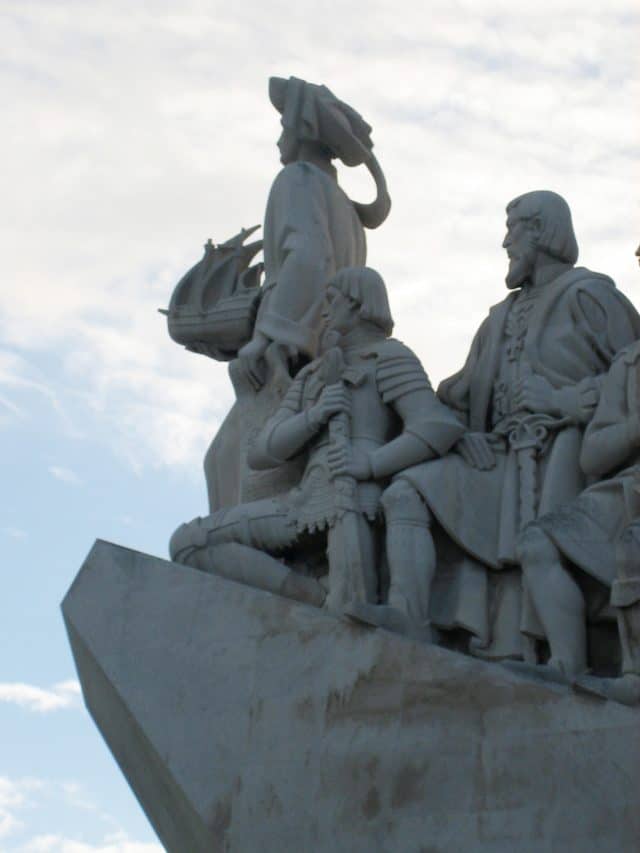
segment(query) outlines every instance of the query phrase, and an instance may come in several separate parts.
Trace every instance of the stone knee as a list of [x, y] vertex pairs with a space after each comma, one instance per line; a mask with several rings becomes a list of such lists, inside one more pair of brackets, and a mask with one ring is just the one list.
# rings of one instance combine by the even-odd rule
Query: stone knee
[[236, 543], [268, 552], [278, 552], [292, 544], [296, 537], [295, 525], [289, 518], [286, 509], [281, 508], [278, 502], [270, 499], [266, 499], [226, 509], [221, 509], [209, 516], [196, 519], [179, 527], [170, 539], [170, 547], [171, 560], [197, 566], [205, 549], [232, 543]]
[[412, 524], [422, 527], [430, 527], [432, 519], [430, 511], [415, 488], [406, 480], [400, 478], [393, 481], [382, 494], [381, 501], [387, 526], [397, 523]]
[[[573, 575], [564, 564], [562, 554], [539, 523], [532, 523], [526, 527], [520, 536], [517, 545], [517, 555], [520, 560], [525, 584], [533, 598], [536, 610], [546, 630], [554, 657], [558, 656], [556, 649], [564, 649], [560, 657], [566, 658], [568, 653], [573, 661], [582, 661], [582, 652], [574, 652], [578, 645], [583, 646], [585, 603], [583, 594]], [[565, 654], [568, 641], [573, 651]], [[580, 668], [579, 663], [573, 663], [572, 668], [576, 671]]]
[[240, 511], [242, 507], [229, 510], [223, 509], [209, 516], [196, 518], [190, 522], [183, 524], [175, 531], [170, 540], [169, 547], [170, 556], [173, 561], [195, 565], [197, 553], [210, 546], [235, 542], [245, 544], [244, 540], [248, 537], [248, 519]]
[[529, 579], [533, 573], [538, 574], [558, 563], [559, 553], [556, 547], [542, 528], [535, 523], [528, 525], [520, 535], [517, 543], [516, 552], [522, 567], [523, 574]]
[[203, 519], [199, 517], [190, 522], [180, 525], [172, 535], [169, 544], [169, 549], [170, 559], [175, 562], [186, 562], [191, 554], [207, 545], [207, 529], [203, 524]]

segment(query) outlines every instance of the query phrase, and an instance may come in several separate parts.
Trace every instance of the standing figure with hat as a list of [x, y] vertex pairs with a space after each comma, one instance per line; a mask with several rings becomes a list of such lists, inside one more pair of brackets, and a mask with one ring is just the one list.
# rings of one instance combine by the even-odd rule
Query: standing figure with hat
[[[270, 192], [264, 220], [264, 249], [265, 281], [252, 339], [239, 351], [256, 388], [264, 382], [264, 357], [270, 347], [271, 356], [291, 365], [312, 359], [318, 354], [322, 307], [328, 282], [340, 268], [365, 265], [366, 259], [365, 228], [377, 228], [386, 218], [390, 209], [390, 200], [382, 171], [372, 151], [371, 128], [354, 109], [338, 99], [327, 87], [308, 83], [295, 77], [287, 79], [272, 77], [269, 84], [270, 100], [282, 116], [282, 133], [278, 142], [283, 168], [276, 178]], [[339, 159], [348, 166], [366, 165], [375, 179], [377, 198], [369, 205], [352, 202], [338, 184], [332, 159]]]

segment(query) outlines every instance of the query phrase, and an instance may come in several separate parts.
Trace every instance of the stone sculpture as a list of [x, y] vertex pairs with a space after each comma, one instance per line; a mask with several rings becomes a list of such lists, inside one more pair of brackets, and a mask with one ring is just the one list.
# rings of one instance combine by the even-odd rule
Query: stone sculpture
[[[608, 277], [575, 266], [578, 250], [568, 204], [554, 192], [538, 191], [515, 198], [507, 207], [508, 297], [492, 309], [474, 339], [465, 367], [433, 392], [414, 354], [388, 337], [392, 324], [384, 282], [366, 266], [363, 224], [373, 227], [385, 219], [390, 206], [384, 179], [371, 150], [370, 126], [326, 88], [295, 79], [271, 78], [269, 98], [282, 115], [281, 157], [284, 167], [272, 187], [265, 217], [265, 285], [257, 288], [261, 266], [248, 266], [261, 244], [244, 245], [248, 230], [212, 251], [179, 283], [169, 309], [171, 335], [191, 348], [217, 358], [239, 356], [230, 368], [243, 418], [255, 424], [244, 443], [220, 447], [226, 424], [212, 446], [206, 466], [219, 469], [217, 480], [234, 479], [233, 460], [247, 472], [233, 498], [177, 530], [171, 541], [172, 559], [347, 613], [355, 620], [429, 640], [448, 638], [432, 629], [465, 629], [472, 653], [494, 660], [539, 660], [539, 640], [551, 643], [551, 662], [534, 670], [548, 677], [583, 674], [587, 664], [584, 606], [572, 607], [572, 628], [560, 621], [567, 603], [549, 596], [540, 580], [543, 575], [570, 586], [545, 529], [584, 502], [617, 488], [613, 480], [594, 485], [572, 506], [591, 478], [607, 475], [612, 467], [596, 449], [602, 418], [625, 419], [610, 378], [599, 405], [601, 385], [610, 365], [633, 357], [634, 348], [615, 358], [640, 335], [640, 317]], [[214, 329], [214, 318], [239, 316], [225, 311], [225, 298], [259, 306], [250, 340], [237, 347], [193, 338]], [[353, 204], [338, 187], [330, 160], [337, 156], [350, 166], [365, 162], [375, 177], [379, 196], [371, 206]], [[615, 560], [611, 557], [590, 573], [611, 586]], [[214, 307], [194, 322], [190, 309], [197, 299]], [[247, 336], [246, 314], [225, 340]], [[631, 522], [635, 509], [628, 507], [618, 524]], [[563, 653], [557, 645], [572, 637], [573, 649]], [[559, 521], [555, 525], [568, 532], [578, 525]], [[624, 398], [624, 378], [618, 377], [617, 395]], [[392, 391], [385, 370], [401, 392]], [[608, 530], [611, 549], [618, 537]]]
[[[475, 336], [465, 367], [438, 388], [439, 399], [458, 413], [468, 430], [451, 454], [401, 472], [395, 480], [404, 500], [396, 502], [399, 518], [390, 503], [386, 522], [394, 534], [388, 542], [391, 577], [395, 568], [434, 575], [437, 554], [432, 533], [434, 522], [463, 554], [447, 580], [434, 621], [443, 627], [464, 627], [476, 636], [471, 650], [490, 659], [519, 658], [528, 651], [522, 636], [544, 636], [521, 582], [516, 551], [517, 535], [527, 523], [575, 498], [586, 484], [579, 462], [583, 431], [597, 404], [600, 383], [617, 352], [640, 336], [640, 317], [608, 277], [574, 266], [578, 253], [568, 204], [554, 192], [532, 192], [514, 199], [507, 207], [507, 233], [503, 244], [510, 258], [506, 283], [512, 294], [493, 308]], [[451, 625], [445, 614], [453, 597], [466, 618]], [[482, 579], [487, 569], [494, 574], [490, 584]]]
[[[377, 228], [389, 214], [390, 202], [383, 173], [372, 151], [371, 128], [354, 109], [336, 98], [329, 89], [292, 77], [288, 80], [273, 77], [269, 82], [270, 101], [282, 116], [282, 133], [278, 143], [283, 167], [271, 189], [265, 215], [264, 232], [265, 281], [252, 340], [240, 352], [256, 384], [261, 385], [263, 378], [260, 362], [271, 342], [280, 345], [280, 355], [294, 361], [300, 355], [312, 358], [318, 354], [320, 318], [327, 281], [342, 267], [363, 265], [366, 261], [366, 245], [363, 227]], [[365, 164], [374, 177], [378, 191], [377, 199], [370, 206], [351, 202], [338, 185], [336, 171], [331, 162], [336, 157], [349, 166]]]
[[98, 540], [64, 601], [63, 612], [87, 705], [167, 853], [282, 853], [292, 851], [335, 853], [482, 851], [488, 853], [559, 851], [605, 853], [637, 850], [640, 833], [640, 745], [637, 709], [606, 702], [540, 680], [524, 679], [501, 667], [430, 644], [411, 642], [387, 631], [365, 630], [322, 609]]
[[[629, 705], [640, 703], [640, 316], [607, 276], [575, 267], [578, 254], [568, 203], [551, 191], [528, 192], [507, 205], [508, 294], [478, 329], [463, 369], [434, 390], [414, 352], [390, 336], [394, 324], [382, 276], [366, 265], [365, 227], [378, 227], [389, 213], [390, 201], [365, 120], [323, 86], [272, 77], [269, 97], [282, 116], [281, 170], [270, 191], [262, 240], [246, 244], [253, 227], [218, 245], [206, 244], [204, 257], [178, 282], [167, 312], [170, 337], [191, 351], [228, 362], [237, 400], [205, 457], [210, 513], [178, 527], [170, 542], [171, 562], [97, 541], [62, 606], [85, 701], [166, 849], [176, 853], [221, 850], [391, 850], [638, 849], [640, 826], [632, 794], [638, 782], [637, 710], [593, 701], [593, 694]], [[353, 203], [338, 186], [331, 160], [369, 167], [378, 191], [371, 206]]]
[[178, 281], [167, 311], [161, 310], [168, 318], [168, 331], [173, 340], [185, 346], [187, 350], [199, 353], [221, 361], [227, 361], [236, 357], [238, 350], [251, 338], [260, 294], [260, 278], [263, 268], [261, 263], [250, 266], [250, 262], [262, 248], [262, 241], [245, 244], [247, 237], [256, 231], [259, 225], [245, 230], [219, 245], [214, 245], [211, 240], [206, 241], [204, 257]]
[[[206, 247], [205, 258], [178, 283], [167, 313], [170, 335], [189, 349], [217, 359], [231, 360], [230, 373], [237, 401], [212, 443], [204, 461], [210, 511], [285, 492], [298, 482], [301, 472], [301, 460], [268, 472], [253, 472], [246, 464], [248, 452], [265, 420], [277, 409], [293, 376], [303, 365], [318, 354], [322, 307], [327, 282], [340, 268], [363, 265], [366, 261], [365, 228], [377, 228], [387, 217], [391, 204], [382, 170], [372, 150], [371, 128], [353, 108], [336, 98], [329, 89], [294, 78], [273, 78], [269, 81], [269, 97], [282, 116], [282, 132], [278, 145], [283, 166], [271, 188], [264, 218], [263, 242], [242, 246], [244, 239], [256, 229], [243, 230], [239, 236], [216, 247], [215, 264], [211, 247]], [[372, 204], [353, 203], [338, 185], [333, 158], [351, 166], [365, 164], [375, 180], [378, 195]], [[247, 267], [258, 247], [264, 248], [264, 264]], [[264, 285], [257, 286], [264, 267]]]
[[[540, 640], [551, 643], [551, 662], [534, 670], [549, 677], [582, 674], [587, 666], [583, 597], [562, 569], [547, 529], [553, 523], [568, 534], [580, 525], [561, 520], [580, 504], [625, 486], [613, 480], [594, 485], [572, 506], [591, 478], [608, 475], [613, 464], [604, 460], [600, 425], [610, 416], [623, 431], [625, 414], [612, 396], [624, 397], [625, 377], [609, 378], [599, 404], [601, 385], [612, 363], [626, 364], [636, 350], [615, 356], [640, 336], [640, 317], [608, 277], [576, 266], [578, 249], [568, 204], [554, 192], [540, 191], [518, 196], [507, 207], [508, 297], [492, 309], [476, 335], [465, 366], [434, 393], [413, 353], [389, 338], [391, 319], [384, 282], [363, 264], [366, 253], [363, 225], [376, 228], [388, 214], [390, 203], [384, 178], [371, 150], [370, 125], [326, 88], [295, 79], [271, 78], [268, 95], [283, 119], [279, 146], [283, 168], [272, 186], [265, 217], [265, 285], [258, 287], [261, 266], [248, 266], [261, 244], [243, 245], [252, 228], [218, 247], [205, 247], [205, 258], [179, 283], [169, 308], [170, 333], [189, 348], [219, 358], [239, 356], [230, 368], [239, 401], [212, 445], [205, 465], [218, 484], [233, 481], [225, 500], [210, 499], [210, 515], [181, 526], [171, 540], [171, 559], [229, 576], [229, 564], [237, 565], [236, 577], [319, 604], [363, 622], [429, 640], [438, 639], [431, 625], [472, 635], [467, 650], [489, 659], [540, 662]], [[337, 156], [347, 165], [367, 164], [379, 193], [371, 206], [353, 204], [338, 186], [331, 160]], [[545, 574], [573, 595], [572, 628], [561, 619], [568, 602], [550, 597], [540, 579]], [[611, 556], [590, 573], [611, 586], [615, 563]], [[386, 369], [402, 393], [396, 398], [380, 378]], [[630, 523], [636, 510], [629, 506], [616, 523]], [[205, 338], [219, 335], [227, 322], [227, 344]], [[606, 532], [612, 549], [621, 530]], [[362, 372], [362, 387], [348, 378]], [[402, 435], [392, 435], [392, 417]], [[385, 445], [371, 454], [370, 442]]]
[[[249, 548], [280, 556], [294, 552], [307, 571], [327, 576], [328, 608], [339, 612], [351, 601], [377, 602], [379, 591], [378, 553], [380, 497], [389, 477], [410, 464], [445, 453], [461, 437], [464, 427], [436, 397], [418, 359], [405, 345], [389, 337], [393, 324], [384, 281], [373, 269], [356, 267], [341, 270], [329, 284], [326, 309], [325, 352], [298, 373], [276, 414], [267, 422], [250, 451], [249, 464], [255, 468], [275, 468], [308, 449], [306, 465], [299, 485], [287, 494], [238, 505], [181, 526], [170, 540], [171, 559], [209, 571], [220, 558], [220, 548], [231, 543], [245, 546], [244, 561], [253, 559]], [[392, 578], [390, 600], [400, 602], [400, 614], [410, 618], [420, 600], [417, 589], [402, 578]], [[427, 617], [410, 620], [404, 627], [417, 635], [426, 629]]]
[[[598, 407], [585, 433], [580, 460], [583, 471], [594, 479], [605, 478], [586, 489], [572, 502], [542, 517], [523, 532], [519, 545], [519, 553], [525, 578], [551, 650], [551, 658], [542, 671], [549, 677], [560, 680], [576, 679], [585, 688], [630, 704], [640, 702], [640, 341], [636, 341], [617, 355], [603, 382]], [[610, 590], [616, 612], [622, 652], [622, 677], [618, 679], [598, 679], [586, 674], [588, 667], [586, 622], [600, 612], [607, 616]], [[597, 581], [595, 585], [584, 583], [584, 575]]]

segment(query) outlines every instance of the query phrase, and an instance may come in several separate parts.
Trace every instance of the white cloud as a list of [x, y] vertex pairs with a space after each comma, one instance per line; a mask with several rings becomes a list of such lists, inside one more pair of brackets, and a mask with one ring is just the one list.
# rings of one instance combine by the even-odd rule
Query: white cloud
[[[26, 356], [14, 350], [0, 349], [0, 387], [4, 387], [6, 393], [0, 395], [0, 426], [5, 426], [20, 421], [21, 425], [31, 417], [25, 398], [29, 396], [44, 401], [53, 412], [66, 435], [78, 438], [81, 434], [72, 422], [56, 391], [52, 387], [46, 371], [33, 365]], [[2, 315], [2, 300], [0, 296], [0, 319]]]
[[[14, 119], [1, 141], [4, 161], [16, 164], [7, 176], [5, 280], [21, 283], [0, 293], [0, 311], [8, 343], [24, 351], [56, 351], [60, 376], [38, 375], [37, 386], [64, 401], [72, 394], [83, 410], [83, 431], [108, 444], [135, 467], [166, 464], [199, 471], [201, 458], [232, 397], [225, 366], [185, 353], [171, 343], [156, 308], [166, 305], [174, 283], [197, 258], [208, 235], [217, 241], [260, 219], [277, 164], [275, 149], [279, 121], [265, 94], [269, 74], [294, 74], [326, 83], [369, 119], [394, 203], [389, 221], [369, 236], [369, 261], [387, 278], [399, 336], [416, 348], [435, 382], [460, 367], [474, 331], [490, 305], [503, 297], [505, 261], [501, 247], [505, 202], [525, 190], [544, 186], [562, 192], [571, 202], [585, 265], [610, 273], [632, 295], [638, 284], [633, 254], [637, 239], [639, 157], [636, 117], [640, 86], [636, 56], [640, 25], [633, 0], [540, 2], [528, 7], [499, 0], [419, 3], [327, 2], [320, 18], [311, 0], [294, 5], [276, 0], [267, 7], [187, 0], [179, 7], [161, 3], [152, 9], [108, 0], [92, 2], [92, 16], [75, 14], [76, 2], [15, 4], [6, 20], [4, 85], [14, 105]], [[371, 191], [364, 170], [341, 170], [341, 181], [359, 199]], [[23, 399], [6, 393], [5, 419], [28, 416]]]
[[[100, 812], [79, 783], [30, 778], [14, 779], [0, 775], [0, 837], [3, 853], [162, 853], [162, 847], [156, 843], [136, 842], [120, 829], [103, 834], [97, 832], [98, 840], [91, 842], [54, 833], [32, 833], [24, 819], [27, 815], [33, 819], [45, 804], [57, 803], [59, 809], [63, 804], [71, 808], [94, 812], [99, 820], [113, 824], [114, 820], [110, 815]], [[6, 843], [12, 843], [13, 847], [7, 848]]]
[[163, 849], [159, 844], [138, 842], [132, 841], [123, 831], [105, 837], [103, 841], [93, 844], [80, 841], [53, 834], [41, 835], [35, 837], [25, 844], [16, 849], [15, 853], [163, 853]]
[[63, 694], [67, 694], [73, 696], [81, 696], [81, 690], [80, 683], [74, 679], [69, 679], [57, 683], [54, 687], [55, 690]]
[[18, 419], [25, 419], [25, 412], [9, 398], [3, 395], [0, 395], [0, 407], [4, 408], [5, 412], [0, 411], [0, 422], [9, 419], [9, 416], [13, 416]]
[[71, 485], [79, 485], [83, 482], [78, 475], [71, 469], [63, 466], [52, 465], [48, 467], [49, 472], [54, 478]]
[[79, 683], [74, 680], [67, 680], [56, 684], [48, 689], [20, 682], [0, 682], [0, 702], [17, 705], [29, 711], [40, 713], [46, 713], [62, 709], [78, 707], [81, 691]]
[[10, 538], [23, 541], [28, 538], [28, 533], [24, 530], [20, 528], [12, 527], [1, 527], [3, 533]]
[[0, 776], [0, 839], [4, 839], [23, 825], [15, 813], [27, 805], [29, 795], [36, 791], [41, 790], [44, 784], [41, 780], [27, 778], [17, 779], [11, 779], [5, 776]]
[[86, 811], [90, 811], [94, 812], [99, 811], [95, 803], [87, 795], [82, 785], [74, 781], [67, 781], [60, 784], [62, 790], [66, 801], [74, 807]]
[[[571, 202], [584, 264], [611, 274], [632, 297], [640, 284], [633, 253], [638, 241], [640, 157], [637, 122], [640, 82], [637, 55], [640, 27], [636, 0], [541, 0], [532, 4], [469, 0], [325, 2], [319, 17], [315, 0], [230, 5], [219, 0], [189, 0], [138, 4], [116, 0], [93, 0], [90, 15], [77, 0], [33, 0], [3, 5], [3, 57], [0, 92], [10, 107], [0, 140], [0, 156], [6, 165], [0, 202], [4, 286], [0, 290], [0, 427], [40, 425], [111, 448], [137, 470], [162, 465], [200, 472], [202, 454], [232, 401], [226, 366], [184, 352], [170, 341], [157, 308], [166, 306], [174, 283], [199, 256], [206, 237], [220, 240], [260, 220], [277, 165], [278, 118], [266, 96], [267, 76], [293, 74], [327, 84], [372, 122], [377, 153], [388, 179], [394, 207], [387, 223], [368, 235], [370, 265], [379, 268], [388, 283], [398, 336], [416, 349], [435, 383], [459, 367], [487, 306], [503, 298], [505, 263], [501, 245], [506, 201], [523, 191], [541, 187], [559, 190]], [[40, 714], [78, 705], [80, 687], [74, 681], [47, 687], [0, 682], [0, 700]], [[31, 834], [30, 848], [65, 853], [147, 853], [160, 847], [137, 844], [125, 836], [88, 842], [53, 834]], [[0, 837], [18, 829], [20, 809], [35, 789], [0, 779]], [[341, 169], [340, 180], [354, 198], [363, 199], [373, 191], [364, 169]], [[81, 811], [84, 794], [70, 783], [63, 795]], [[71, 469], [52, 464], [51, 474], [72, 480], [79, 476]], [[4, 534], [18, 538], [25, 532], [5, 527]]]

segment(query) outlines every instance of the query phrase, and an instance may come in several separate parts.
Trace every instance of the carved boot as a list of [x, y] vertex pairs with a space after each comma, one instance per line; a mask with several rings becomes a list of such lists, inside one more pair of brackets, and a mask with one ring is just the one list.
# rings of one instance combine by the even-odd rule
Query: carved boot
[[612, 585], [611, 604], [618, 608], [617, 619], [622, 655], [622, 675], [618, 678], [598, 678], [587, 674], [575, 680], [575, 687], [581, 690], [628, 705], [640, 705], [640, 523], [636, 522], [628, 527], [621, 536], [618, 545], [618, 578]]
[[400, 634], [418, 642], [430, 643], [435, 642], [436, 638], [434, 630], [429, 623], [418, 623], [410, 621], [402, 611], [392, 606], [386, 605], [375, 605], [364, 602], [351, 602], [345, 609], [345, 615], [356, 622]]
[[423, 642], [433, 642], [436, 638], [429, 621], [429, 599], [432, 579], [435, 571], [435, 551], [429, 528], [430, 524], [430, 512], [413, 487], [406, 481], [398, 479], [387, 488], [382, 497], [386, 526], [386, 547], [390, 579], [387, 605], [362, 605], [356, 602], [349, 609], [347, 614], [358, 621], [399, 633]]
[[534, 523], [525, 528], [518, 541], [518, 554], [530, 600], [541, 623], [551, 651], [551, 658], [546, 665], [533, 665], [539, 676], [554, 681], [566, 681], [585, 672], [587, 667], [586, 608], [582, 591], [564, 565], [559, 552], [542, 527]]
[[[626, 705], [636, 705], [640, 703], [640, 601], [619, 609], [617, 617], [622, 653], [622, 675], [618, 678], [599, 678], [589, 675], [580, 676], [575, 682], [575, 686], [579, 689], [607, 699], [611, 699]], [[626, 597], [625, 581], [615, 581], [612, 592], [612, 604]], [[634, 587], [638, 588], [638, 581], [634, 581]]]
[[534, 664], [527, 662], [510, 659], [500, 661], [501, 665], [510, 671], [520, 675], [552, 683], [563, 684], [568, 684], [571, 680], [566, 673], [562, 662], [551, 659], [545, 664]]

